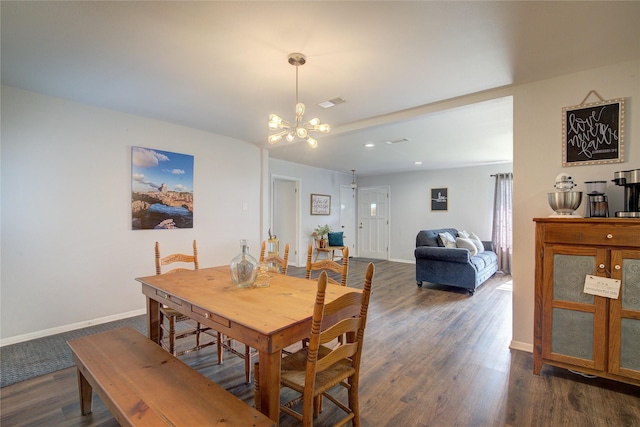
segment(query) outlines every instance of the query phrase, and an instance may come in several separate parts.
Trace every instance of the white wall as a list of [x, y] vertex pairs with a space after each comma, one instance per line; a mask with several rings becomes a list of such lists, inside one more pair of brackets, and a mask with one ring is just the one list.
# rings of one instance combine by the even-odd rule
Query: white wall
[[[371, 177], [360, 177], [358, 183], [361, 188], [375, 186], [388, 186], [390, 190], [390, 260], [415, 263], [414, 251], [417, 234], [420, 230], [449, 227], [476, 233], [483, 240], [491, 240], [493, 215], [492, 217], [495, 179], [490, 174], [512, 172], [512, 163], [454, 169], [409, 172]], [[448, 211], [431, 211], [431, 188], [448, 188]]]
[[[533, 218], [550, 216], [553, 212], [547, 203], [547, 193], [554, 191], [553, 185], [558, 172], [569, 171], [579, 186], [576, 190], [585, 190], [584, 181], [608, 180], [607, 191], [611, 215], [623, 208], [623, 189], [611, 182], [616, 171], [640, 168], [640, 110], [635, 105], [640, 98], [640, 61], [631, 61], [551, 79], [494, 91], [497, 96], [514, 95], [514, 193], [513, 332], [512, 347], [532, 351], [533, 336], [534, 272], [534, 227]], [[492, 199], [492, 190], [483, 185], [491, 186], [493, 181], [487, 177], [492, 173], [508, 171], [506, 165], [495, 165], [477, 174], [470, 168], [455, 170], [373, 177], [358, 177], [358, 187], [391, 185], [391, 214], [390, 259], [409, 262], [413, 257], [411, 248], [415, 243], [416, 230], [446, 226], [452, 226], [473, 230], [482, 237], [491, 235], [490, 218], [467, 213], [481, 211], [480, 206]], [[626, 98], [625, 133], [625, 162], [605, 165], [562, 167], [562, 108], [579, 104], [593, 88], [606, 99]], [[430, 187], [449, 187], [450, 208], [448, 213], [431, 213], [427, 204], [427, 192]], [[291, 176], [305, 176], [312, 180], [314, 175], [298, 165], [301, 174], [292, 169]], [[470, 182], [484, 187], [482, 192], [464, 191]], [[577, 213], [585, 216], [587, 203], [583, 202]], [[325, 180], [328, 188], [332, 188], [329, 175]], [[592, 96], [586, 102], [598, 101]]]
[[[239, 239], [247, 238], [252, 249], [259, 250], [261, 211], [261, 153], [258, 147], [242, 141], [166, 123], [92, 107], [2, 86], [2, 136], [1, 182], [2, 188], [1, 239], [1, 339], [4, 344], [144, 312], [145, 302], [135, 277], [154, 274], [153, 242], [159, 240], [165, 253], [189, 251], [193, 239], [197, 239], [202, 267], [226, 264], [239, 252]], [[131, 146], [139, 146], [194, 155], [194, 229], [131, 231]]]
[[[610, 183], [616, 171], [640, 168], [640, 109], [635, 104], [640, 101], [640, 61], [632, 61], [533, 83], [514, 88], [514, 193], [513, 336], [512, 346], [532, 350], [533, 333], [534, 277], [534, 227], [533, 218], [550, 216], [553, 212], [547, 204], [547, 192], [554, 192], [553, 185], [557, 174], [563, 171], [569, 172], [580, 186], [576, 190], [585, 190], [583, 181], [608, 180], [607, 192], [611, 213], [623, 208], [623, 188]], [[563, 168], [561, 152], [562, 108], [579, 104], [593, 88], [605, 99], [626, 98], [625, 162], [607, 165], [577, 166]], [[584, 201], [579, 212], [584, 215]], [[588, 102], [597, 101], [597, 98], [589, 98]]]
[[[267, 229], [259, 212], [266, 213], [269, 198], [259, 194], [269, 186], [260, 176], [260, 168], [269, 166], [271, 174], [301, 178], [302, 246], [308, 244], [307, 235], [320, 223], [339, 224], [339, 186], [351, 183], [350, 174], [310, 168], [261, 156], [257, 148], [236, 140], [160, 122], [80, 105], [2, 86], [2, 126], [1, 321], [0, 338], [13, 337], [144, 309], [144, 301], [134, 277], [153, 273], [152, 243], [161, 236], [168, 251], [179, 251], [194, 238], [198, 239], [204, 266], [227, 263], [237, 251], [237, 240], [245, 236], [255, 248]], [[534, 261], [534, 218], [551, 215], [546, 198], [558, 173], [568, 169], [578, 184], [591, 180], [612, 180], [615, 171], [640, 168], [640, 110], [634, 105], [640, 97], [640, 61], [632, 61], [515, 87], [505, 95], [514, 95], [514, 252], [513, 347], [531, 350], [533, 327]], [[191, 230], [150, 231], [130, 231], [130, 151], [132, 144], [195, 155], [195, 228]], [[392, 228], [391, 258], [411, 260], [408, 247], [414, 245], [416, 230], [459, 223], [453, 226], [470, 229], [489, 227], [477, 232], [482, 237], [491, 231], [488, 220], [465, 225], [468, 217], [452, 207], [462, 201], [462, 181], [475, 182], [464, 170], [451, 170], [449, 176], [440, 170], [410, 179], [394, 175], [381, 180], [358, 177], [358, 185], [391, 185], [392, 205], [402, 207], [401, 212], [391, 211], [392, 221], [399, 229]], [[561, 168], [561, 107], [579, 104], [592, 88], [607, 99], [626, 97], [626, 163]], [[449, 187], [450, 213], [430, 213], [422, 193], [435, 186]], [[332, 194], [332, 216], [322, 218], [308, 215], [309, 193]], [[622, 188], [611, 184], [607, 188], [611, 213], [622, 208]], [[495, 169], [480, 171], [477, 182], [492, 182], [488, 175], [505, 170], [498, 164]], [[415, 217], [403, 218], [404, 210], [417, 213]], [[245, 200], [250, 210], [245, 212], [240, 208]], [[465, 209], [477, 210], [471, 203]]]
[[[351, 174], [344, 173], [307, 166], [272, 158], [269, 161], [269, 175], [274, 176], [295, 178], [300, 179], [300, 240], [298, 244], [300, 250], [296, 264], [303, 266], [306, 259], [308, 245], [313, 242], [311, 235], [318, 225], [328, 224], [335, 230], [340, 230], [340, 185], [350, 185], [352, 178]], [[310, 215], [310, 196], [312, 194], [325, 194], [331, 196], [331, 215]]]

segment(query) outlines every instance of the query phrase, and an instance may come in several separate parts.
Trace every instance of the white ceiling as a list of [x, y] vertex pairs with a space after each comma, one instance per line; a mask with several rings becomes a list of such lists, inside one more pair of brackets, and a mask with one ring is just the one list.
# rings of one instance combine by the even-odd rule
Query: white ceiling
[[[332, 133], [318, 138], [319, 146], [315, 151], [303, 143], [272, 147], [270, 156], [348, 173], [353, 168], [363, 175], [410, 170], [447, 168], [512, 161], [512, 97], [507, 97], [448, 108], [446, 100], [506, 86], [525, 83], [610, 64], [640, 58], [640, 2], [506, 2], [336, 1], [300, 2], [185, 2], [1, 1], [1, 70], [2, 84], [222, 134], [266, 147], [268, 113], [276, 113], [289, 120], [294, 120], [295, 68], [286, 62], [289, 52], [303, 52], [308, 63], [299, 69], [299, 98], [307, 105], [306, 119], [316, 116], [332, 126]], [[338, 97], [347, 101], [330, 109], [321, 109], [316, 103]], [[404, 138], [411, 141], [390, 145], [384, 142]], [[372, 150], [362, 147], [366, 141], [377, 144]]]

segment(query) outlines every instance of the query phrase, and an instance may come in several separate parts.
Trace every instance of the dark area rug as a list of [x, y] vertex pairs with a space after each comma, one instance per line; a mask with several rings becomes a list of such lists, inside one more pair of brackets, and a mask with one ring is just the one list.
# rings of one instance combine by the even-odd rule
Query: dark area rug
[[68, 340], [125, 326], [132, 326], [146, 336], [146, 314], [129, 318], [41, 338], [6, 346], [0, 348], [0, 388], [35, 377], [47, 374], [62, 369], [70, 367], [74, 365], [71, 355], [71, 351], [67, 344]]

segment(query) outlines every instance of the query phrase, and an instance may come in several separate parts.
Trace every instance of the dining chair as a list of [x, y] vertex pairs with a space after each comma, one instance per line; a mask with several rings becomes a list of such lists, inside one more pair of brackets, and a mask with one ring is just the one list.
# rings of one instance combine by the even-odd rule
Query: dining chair
[[275, 271], [281, 274], [286, 275], [288, 264], [288, 259], [290, 247], [289, 243], [285, 244], [283, 257], [280, 257], [279, 254], [273, 255], [269, 255], [265, 256], [267, 242], [263, 240], [260, 255], [259, 262], [266, 262], [269, 266], [269, 271]]
[[339, 281], [329, 276], [327, 280], [331, 283], [346, 286], [347, 282], [349, 258], [349, 248], [345, 246], [342, 250], [342, 265], [332, 260], [326, 259], [314, 262], [312, 262], [312, 252], [313, 248], [311, 243], [308, 248], [305, 279], [312, 279], [312, 272], [326, 270], [338, 274], [341, 280]]
[[[325, 305], [325, 294], [328, 280], [326, 272], [322, 272], [318, 280], [316, 299], [314, 306], [309, 341], [309, 345], [290, 355], [284, 357], [281, 362], [281, 388], [294, 390], [282, 396], [296, 394], [280, 406], [281, 411], [301, 421], [304, 427], [313, 426], [313, 419], [318, 417], [322, 406], [322, 397], [326, 397], [347, 415], [333, 425], [341, 426], [350, 421], [354, 427], [360, 427], [360, 416], [358, 391], [361, 360], [367, 316], [373, 278], [375, 270], [373, 263], [368, 263], [362, 293], [349, 293]], [[341, 385], [348, 390], [348, 403], [343, 403], [333, 394], [335, 385]], [[334, 347], [324, 346], [346, 332], [348, 339]], [[260, 399], [260, 383], [256, 374], [255, 387], [256, 404]], [[324, 320], [331, 325], [322, 330]], [[299, 412], [301, 402], [302, 412]]]
[[222, 335], [220, 341], [222, 349], [226, 350], [244, 360], [245, 376], [245, 380], [247, 384], [251, 382], [252, 378], [252, 358], [258, 355], [258, 351], [251, 348], [251, 347], [245, 344], [240, 344], [244, 347], [241, 350], [237, 349], [235, 343], [237, 341], [225, 335]]
[[[206, 327], [173, 309], [162, 304], [159, 309], [160, 313], [160, 342], [163, 348], [176, 357], [194, 351], [213, 345], [217, 345], [218, 351], [218, 363], [222, 362], [221, 334], [218, 332]], [[160, 244], [156, 240], [155, 247], [155, 266], [157, 275], [174, 273], [191, 269], [183, 266], [187, 264], [192, 264], [194, 270], [199, 270], [199, 264], [197, 244], [196, 239], [193, 242], [193, 255], [178, 253], [172, 254], [162, 257], [160, 251]], [[185, 349], [178, 350], [177, 341], [189, 337], [195, 335], [195, 346], [189, 347]], [[200, 340], [202, 332], [214, 337], [215, 340], [201, 344]], [[190, 325], [185, 328], [176, 329], [181, 322]], [[163, 267], [176, 264], [173, 269], [163, 271]], [[163, 338], [166, 333], [166, 340]], [[194, 322], [196, 326], [192, 326]]]
[[[309, 245], [309, 250], [307, 255], [306, 274], [305, 276], [308, 281], [316, 278], [312, 277], [314, 271], [323, 271], [327, 272], [327, 280], [330, 283], [346, 286], [347, 282], [349, 258], [349, 250], [346, 246], [342, 248], [342, 265], [332, 260], [328, 259], [312, 262], [311, 259], [311, 245]], [[304, 348], [308, 343], [308, 339], [306, 338], [301, 341]], [[340, 277], [340, 282], [330, 276]], [[339, 339], [341, 343], [343, 339], [341, 335]]]

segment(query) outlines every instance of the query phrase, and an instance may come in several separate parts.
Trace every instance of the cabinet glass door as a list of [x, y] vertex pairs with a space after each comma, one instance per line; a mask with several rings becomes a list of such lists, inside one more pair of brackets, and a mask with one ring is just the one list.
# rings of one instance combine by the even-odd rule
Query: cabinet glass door
[[610, 373], [626, 376], [640, 380], [640, 251], [612, 251], [612, 278], [621, 280], [621, 287], [618, 299], [612, 299], [610, 303]]
[[604, 298], [594, 296], [583, 292], [586, 275], [605, 275], [604, 270], [600, 271], [599, 266], [606, 262], [606, 252], [598, 249], [550, 245], [545, 247], [544, 255], [545, 269], [550, 275], [543, 297], [545, 301], [543, 315], [544, 329], [552, 333], [543, 335], [543, 358], [599, 370], [604, 370], [606, 341], [606, 318], [607, 304]]

